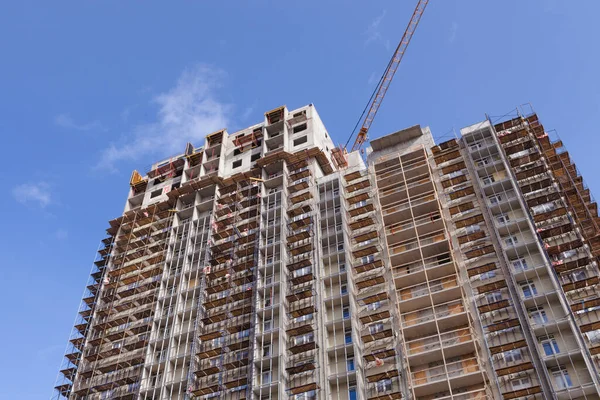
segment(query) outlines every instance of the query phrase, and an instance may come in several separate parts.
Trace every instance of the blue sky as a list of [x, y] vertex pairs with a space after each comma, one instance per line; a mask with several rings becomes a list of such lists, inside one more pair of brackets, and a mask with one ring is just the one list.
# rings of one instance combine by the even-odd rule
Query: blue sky
[[[204, 134], [226, 126], [231, 132], [262, 120], [263, 112], [286, 103], [291, 109], [313, 102], [336, 142], [345, 142], [404, 29], [416, 1], [368, 1], [242, 2], [176, 1], [37, 2], [24, 0], [5, 3], [0, 18], [0, 112], [1, 154], [5, 169], [0, 200], [2, 217], [1, 265], [0, 399], [41, 399], [49, 396], [94, 255], [109, 220], [121, 214], [132, 168], [144, 170], [155, 160], [182, 151], [188, 139], [199, 145]], [[595, 159], [600, 143], [596, 122], [600, 119], [599, 26], [600, 2], [590, 0], [577, 2], [508, 0], [503, 2], [432, 0], [370, 133], [372, 138], [415, 124], [429, 125], [437, 137], [483, 119], [486, 113], [498, 117], [525, 103], [532, 103], [547, 129], [557, 129], [594, 192], [600, 190]]]

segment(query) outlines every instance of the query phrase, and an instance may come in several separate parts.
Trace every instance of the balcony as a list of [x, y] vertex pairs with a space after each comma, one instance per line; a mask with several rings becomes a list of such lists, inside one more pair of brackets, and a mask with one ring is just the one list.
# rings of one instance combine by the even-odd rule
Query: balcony
[[312, 267], [306, 267], [301, 269], [294, 271], [290, 280], [290, 284], [294, 286], [303, 284], [311, 281], [315, 278], [312, 272]]
[[290, 294], [286, 296], [286, 299], [290, 306], [294, 303], [303, 300], [308, 299], [314, 296], [314, 291], [310, 288], [302, 288], [302, 289], [290, 292]]
[[468, 149], [471, 154], [473, 158], [480, 158], [479, 155], [488, 154], [490, 150], [487, 150], [490, 146], [495, 145], [495, 141], [489, 137], [485, 139], [476, 141], [472, 143], [468, 143]]
[[569, 292], [574, 290], [578, 290], [583, 288], [590, 287], [597, 285], [600, 281], [600, 278], [597, 276], [593, 276], [588, 278], [577, 281], [564, 284], [562, 286], [564, 293]]
[[288, 351], [293, 355], [295, 355], [317, 349], [318, 346], [314, 338], [312, 340], [298, 343], [299, 344], [294, 344], [290, 347], [288, 347]]
[[355, 192], [350, 196], [346, 197], [346, 201], [350, 206], [360, 202], [363, 201], [370, 199], [372, 195], [370, 188], [365, 188], [363, 191]]
[[434, 160], [438, 167], [442, 167], [453, 161], [461, 156], [460, 152], [458, 148], [452, 150], [436, 156]]
[[293, 218], [298, 216], [302, 214], [306, 214], [310, 213], [311, 210], [312, 212], [312, 206], [309, 204], [300, 204], [287, 210], [288, 217]]
[[293, 245], [300, 241], [307, 239], [312, 236], [312, 231], [311, 227], [306, 227], [295, 230], [290, 231], [288, 234], [287, 238], [288, 244]]
[[380, 257], [376, 257], [371, 257], [362, 258], [353, 263], [353, 266], [355, 273], [360, 274], [383, 266], [383, 262]]
[[358, 217], [356, 216], [362, 215], [368, 212], [374, 211], [374, 205], [372, 201], [364, 200], [355, 204], [348, 209], [348, 213], [351, 218]]
[[[412, 340], [406, 342], [407, 354], [412, 363], [418, 360], [423, 362], [434, 361], [442, 358], [440, 352], [443, 348], [446, 358], [454, 357], [460, 354], [468, 353], [473, 351], [473, 338], [469, 326], [442, 333], [419, 338]], [[424, 353], [432, 353], [430, 355]]]
[[511, 156], [510, 155], [524, 151], [535, 147], [535, 144], [531, 138], [527, 134], [520, 137], [509, 143], [503, 143], [503, 147], [507, 155]]
[[308, 177], [312, 175], [310, 168], [306, 165], [289, 172], [289, 179], [292, 181], [296, 181], [300, 179]]
[[365, 170], [364, 170], [360, 169], [362, 170], [358, 170], [345, 174], [344, 177], [345, 181], [348, 183], [352, 181], [360, 178], [367, 175], [369, 173]]
[[506, 392], [502, 393], [503, 399], [505, 400], [514, 399], [527, 398], [543, 392], [540, 386], [533, 386], [528, 388], [522, 389], [515, 391]]
[[[370, 239], [363, 242], [359, 243], [352, 248], [352, 254], [355, 259], [360, 259], [364, 257], [368, 257], [372, 256], [375, 257], [375, 255], [381, 251], [381, 247], [378, 240], [374, 239]], [[344, 249], [339, 247], [334, 249], [335, 252], [343, 252]]]
[[[428, 331], [438, 329], [447, 329], [462, 324], [467, 324], [468, 322], [464, 305], [461, 299], [449, 302], [422, 309], [401, 314], [401, 325], [405, 332], [405, 336], [414, 336], [425, 333]], [[405, 331], [410, 330], [410, 335]], [[437, 320], [437, 324], [433, 321]]]
[[312, 251], [313, 247], [312, 243], [309, 239], [305, 239], [303, 240], [292, 244], [288, 244], [288, 250], [291, 256], [293, 257], [302, 255]]
[[449, 247], [444, 231], [430, 233], [427, 237], [422, 237], [415, 240], [411, 240], [394, 245], [389, 247], [389, 253], [392, 264], [395, 264], [402, 260], [405, 261], [414, 261], [421, 257], [425, 257], [425, 258], [448, 251]]
[[408, 196], [417, 197], [426, 192], [431, 192], [433, 189], [433, 182], [428, 172], [416, 178], [412, 178], [410, 182], [406, 182], [399, 187], [397, 183], [389, 185], [387, 188], [380, 188], [379, 190], [380, 200], [382, 205], [386, 205], [392, 202], [402, 201]]
[[305, 190], [295, 194], [295, 195], [289, 198], [289, 202], [293, 205], [295, 205], [313, 198], [313, 196], [309, 189], [305, 189]]
[[481, 245], [474, 246], [465, 250], [463, 254], [469, 262], [474, 262], [485, 256], [495, 254], [495, 250], [493, 245], [489, 244], [483, 244]]
[[349, 223], [349, 226], [352, 231], [354, 231], [370, 226], [374, 225], [376, 221], [375, 220], [372, 215], [368, 215], [370, 216], [359, 218]]
[[445, 366], [448, 372], [446, 373], [443, 366], [430, 368], [412, 373], [412, 382], [414, 386], [422, 385], [440, 380], [449, 379], [467, 374], [475, 373], [480, 371], [477, 359], [473, 357], [474, 358], [468, 358], [455, 362], [446, 364]]
[[449, 253], [444, 253], [439, 255], [427, 258], [422, 261], [410, 262], [405, 262], [399, 265], [393, 265], [392, 269], [395, 283], [397, 288], [407, 287], [421, 282], [425, 282], [425, 270], [429, 279], [434, 279], [449, 275], [456, 272], [454, 264]]
[[74, 387], [74, 392], [76, 392], [90, 388], [92, 389], [92, 392], [101, 391], [105, 391], [112, 388], [124, 385], [130, 385], [140, 380], [142, 371], [141, 367], [134, 367], [134, 368], [122, 370], [112, 374], [102, 375], [87, 379], [80, 379]]
[[456, 275], [453, 274], [440, 279], [434, 280], [427, 283], [416, 285], [399, 291], [399, 306], [403, 312], [419, 309], [430, 304], [432, 298], [434, 303], [443, 303], [448, 302], [454, 299], [460, 298], [461, 294]]
[[452, 206], [457, 203], [461, 203], [465, 201], [467, 197], [474, 195], [475, 192], [473, 186], [465, 186], [467, 187], [462, 187], [458, 189], [454, 189], [453, 191], [447, 193], [446, 197], [447, 199], [448, 206]]
[[[502, 145], [510, 144], [509, 143], [524, 137], [528, 137], [528, 132], [523, 125], [519, 125], [514, 127], [504, 130], [498, 133], [498, 138]], [[496, 129], [500, 130], [499, 128]]]
[[510, 156], [509, 155], [510, 164], [513, 168], [533, 162], [540, 160], [541, 154], [534, 148], [520, 152], [516, 153]]
[[[481, 382], [483, 377], [476, 357], [466, 357], [461, 360], [434, 367], [419, 370], [411, 373], [411, 383], [415, 391], [415, 395], [421, 396], [436, 392], [448, 387], [446, 383], [437, 385], [434, 383], [449, 381], [451, 387], [455, 388], [462, 387], [467, 387]], [[474, 375], [478, 375], [475, 379]]]
[[306, 177], [293, 181], [288, 187], [288, 191], [291, 195], [299, 191], [306, 189], [310, 186], [311, 182], [311, 181], [310, 177]]
[[386, 326], [381, 330], [372, 331], [369, 329], [364, 329], [361, 335], [362, 342], [366, 345], [366, 344], [383, 339], [389, 338], [393, 336], [393, 332], [390, 326]]
[[363, 189], [371, 186], [370, 180], [369, 179], [369, 175], [365, 174], [351, 183], [345, 186], [345, 190], [347, 193], [351, 193], [361, 189]]
[[293, 217], [290, 219], [288, 224], [290, 229], [292, 230], [296, 230], [307, 226], [311, 224], [312, 222], [312, 218], [311, 214], [307, 213], [303, 214], [301, 214]]

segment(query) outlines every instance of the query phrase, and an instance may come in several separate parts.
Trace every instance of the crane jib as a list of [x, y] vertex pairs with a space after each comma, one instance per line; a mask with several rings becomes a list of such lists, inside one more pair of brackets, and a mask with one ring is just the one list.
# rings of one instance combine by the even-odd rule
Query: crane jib
[[371, 101], [368, 105], [369, 109], [364, 119], [351, 151], [359, 150], [363, 144], [367, 139], [368, 132], [394, 76], [408, 46], [416, 29], [429, 0], [419, 0], [401, 40], [388, 65], [376, 89], [375, 95], [371, 97]]

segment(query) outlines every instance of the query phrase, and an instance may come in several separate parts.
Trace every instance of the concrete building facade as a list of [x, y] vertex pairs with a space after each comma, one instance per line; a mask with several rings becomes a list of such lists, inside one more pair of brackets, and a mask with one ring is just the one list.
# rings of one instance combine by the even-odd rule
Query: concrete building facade
[[335, 147], [313, 105], [290, 111], [284, 106], [266, 113], [263, 122], [232, 134], [224, 130], [208, 135], [202, 147], [187, 146], [184, 153], [153, 165], [147, 175], [133, 174], [123, 215], [111, 221], [89, 279], [54, 392], [53, 399], [402, 399], [599, 399], [600, 342], [598, 257], [600, 249], [597, 207], [561, 142], [551, 142], [535, 115], [521, 116], [496, 125], [487, 120], [461, 130], [460, 137], [436, 145], [428, 128], [415, 126], [372, 141], [365, 163], [358, 151], [347, 155], [348, 165], [339, 169], [329, 152]]

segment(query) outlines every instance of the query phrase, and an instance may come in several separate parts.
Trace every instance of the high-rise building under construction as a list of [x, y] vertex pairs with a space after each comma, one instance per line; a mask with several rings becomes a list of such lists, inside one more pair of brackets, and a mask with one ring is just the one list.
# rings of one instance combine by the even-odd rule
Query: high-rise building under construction
[[184, 153], [153, 165], [145, 177], [134, 171], [123, 215], [111, 221], [87, 286], [54, 391], [53, 399], [257, 399], [323, 400], [386, 399], [600, 399], [600, 291], [599, 282], [600, 230], [596, 204], [561, 141], [551, 141], [534, 113], [497, 123], [487, 120], [461, 130], [460, 137], [435, 145], [429, 129], [415, 126], [371, 141], [365, 162], [358, 152], [347, 154], [347, 165], [339, 169], [330, 153], [334, 146], [313, 105], [290, 111], [285, 106], [265, 113], [264, 122], [232, 134], [222, 131], [208, 135], [202, 147], [187, 146]]

